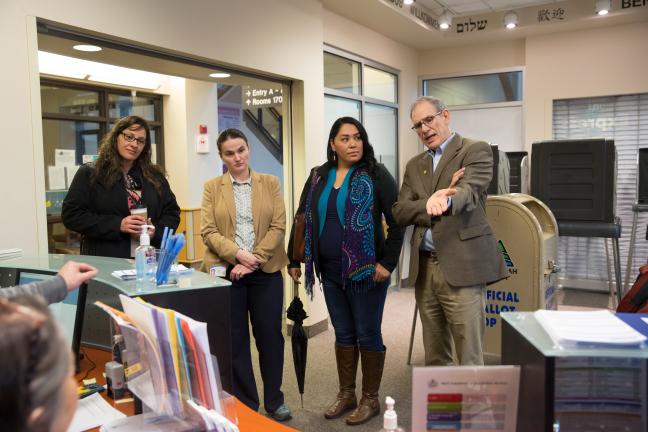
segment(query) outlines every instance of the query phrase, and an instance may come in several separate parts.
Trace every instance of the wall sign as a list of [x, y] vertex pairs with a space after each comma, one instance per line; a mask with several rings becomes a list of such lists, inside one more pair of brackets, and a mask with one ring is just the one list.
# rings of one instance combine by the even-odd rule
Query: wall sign
[[242, 105], [244, 109], [260, 108], [281, 105], [283, 102], [283, 90], [280, 88], [262, 88], [250, 86], [244, 86], [242, 96]]

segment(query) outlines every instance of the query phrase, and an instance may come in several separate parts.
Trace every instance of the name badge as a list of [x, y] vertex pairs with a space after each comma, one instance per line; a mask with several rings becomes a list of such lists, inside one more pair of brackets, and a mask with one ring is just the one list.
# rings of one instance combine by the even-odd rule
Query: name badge
[[225, 267], [221, 265], [216, 265], [218, 266], [214, 266], [210, 267], [210, 272], [209, 272], [211, 276], [224, 277], [226, 276], [226, 267]]

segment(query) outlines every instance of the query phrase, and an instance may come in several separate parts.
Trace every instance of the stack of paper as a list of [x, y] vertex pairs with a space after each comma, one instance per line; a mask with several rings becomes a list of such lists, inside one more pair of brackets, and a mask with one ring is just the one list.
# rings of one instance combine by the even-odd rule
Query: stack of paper
[[[135, 280], [136, 276], [136, 269], [129, 269], [127, 270], [117, 270], [110, 273], [115, 277], [125, 281], [130, 280]], [[170, 274], [186, 274], [191, 273], [194, 269], [186, 267], [182, 264], [174, 264], [171, 268]]]
[[600, 347], [639, 348], [645, 345], [647, 338], [618, 318], [608, 310], [590, 311], [563, 311], [539, 310], [534, 313], [537, 320], [549, 335], [556, 345], [564, 348], [585, 347]]

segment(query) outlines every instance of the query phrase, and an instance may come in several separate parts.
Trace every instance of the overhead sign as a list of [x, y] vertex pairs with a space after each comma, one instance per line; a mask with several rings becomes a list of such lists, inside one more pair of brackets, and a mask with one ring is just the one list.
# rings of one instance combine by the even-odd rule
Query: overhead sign
[[249, 86], [244, 86], [242, 96], [242, 106], [246, 109], [260, 108], [274, 106], [280, 106], [283, 102], [283, 90], [280, 88], [264, 88]]

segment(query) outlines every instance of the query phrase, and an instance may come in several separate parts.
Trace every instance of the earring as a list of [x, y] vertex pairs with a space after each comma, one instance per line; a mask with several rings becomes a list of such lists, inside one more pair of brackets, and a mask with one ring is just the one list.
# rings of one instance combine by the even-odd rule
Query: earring
[[333, 160], [335, 161], [337, 158], [337, 156], [335, 151], [333, 151]]

